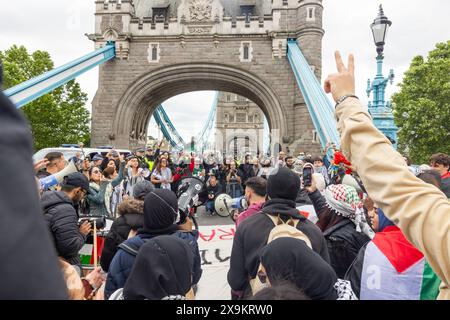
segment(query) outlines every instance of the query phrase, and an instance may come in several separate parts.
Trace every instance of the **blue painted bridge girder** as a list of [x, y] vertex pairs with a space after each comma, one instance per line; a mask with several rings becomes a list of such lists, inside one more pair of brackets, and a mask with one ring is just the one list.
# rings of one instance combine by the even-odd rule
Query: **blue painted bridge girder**
[[[295, 40], [288, 40], [288, 49], [287, 56], [293, 71], [298, 85], [301, 91], [305, 101], [313, 123], [317, 131], [322, 147], [325, 148], [327, 142], [333, 142], [339, 149], [340, 141], [336, 121], [334, 117], [334, 107], [330, 102], [311, 68], [301, 51], [299, 46]], [[328, 156], [331, 156], [331, 149]]]
[[109, 43], [104, 47], [99, 49], [91, 53], [55, 69], [49, 71], [39, 76], [24, 82], [5, 91], [5, 95], [9, 97], [16, 105], [19, 108], [50, 92], [60, 86], [70, 81], [89, 70], [114, 58], [115, 56], [115, 47], [114, 43]]

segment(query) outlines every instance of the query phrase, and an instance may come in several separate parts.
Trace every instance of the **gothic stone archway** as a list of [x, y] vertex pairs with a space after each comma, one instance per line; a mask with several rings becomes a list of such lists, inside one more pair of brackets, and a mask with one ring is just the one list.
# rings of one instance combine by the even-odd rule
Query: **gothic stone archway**
[[284, 136], [287, 127], [282, 106], [278, 97], [263, 81], [250, 73], [229, 66], [208, 64], [183, 64], [163, 68], [142, 76], [129, 86], [119, 102], [113, 125], [113, 134], [117, 136], [117, 144], [124, 147], [130, 146], [134, 147], [142, 143], [142, 136], [145, 136], [152, 113], [160, 103], [175, 95], [196, 90], [215, 90], [231, 92], [247, 97], [259, 105], [268, 119], [269, 125], [273, 132], [279, 132], [280, 137]]

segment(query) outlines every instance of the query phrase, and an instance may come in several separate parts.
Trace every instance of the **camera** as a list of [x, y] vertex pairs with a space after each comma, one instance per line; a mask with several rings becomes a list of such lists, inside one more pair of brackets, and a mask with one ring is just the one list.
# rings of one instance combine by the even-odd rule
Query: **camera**
[[91, 224], [92, 229], [94, 226], [94, 221], [96, 224], [96, 228], [98, 229], [102, 229], [106, 227], [106, 219], [104, 216], [86, 215], [81, 215], [79, 216], [78, 225], [79, 225], [83, 224], [86, 220], [87, 221]]

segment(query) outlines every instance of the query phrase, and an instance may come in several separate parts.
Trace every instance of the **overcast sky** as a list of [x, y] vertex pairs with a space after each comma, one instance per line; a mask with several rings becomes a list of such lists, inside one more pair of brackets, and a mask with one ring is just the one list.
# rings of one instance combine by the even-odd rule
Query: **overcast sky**
[[[397, 0], [393, 1], [381, 0], [324, 0], [324, 23], [325, 35], [323, 39], [323, 79], [330, 73], [336, 72], [333, 55], [334, 50], [339, 49], [345, 56], [351, 52], [355, 54], [356, 62], [357, 93], [366, 104], [366, 92], [367, 78], [373, 78], [376, 72], [375, 58], [376, 54], [369, 26], [378, 13], [378, 5], [382, 2], [386, 16], [393, 22], [388, 34], [385, 49], [385, 76], [391, 67], [395, 70], [396, 77], [394, 86], [389, 86], [387, 91], [388, 97], [399, 88], [395, 85], [401, 81], [403, 74], [407, 69], [412, 58], [417, 55], [426, 55], [439, 42], [450, 40], [450, 0]], [[57, 66], [61, 65], [84, 55], [93, 50], [93, 44], [83, 34], [94, 32], [94, 0], [41, 0], [37, 1], [25, 0], [2, 1], [0, 16], [0, 50], [8, 49], [13, 44], [26, 46], [30, 51], [39, 50], [48, 51]], [[173, 98], [164, 105], [170, 117], [183, 137], [187, 140], [198, 132], [207, 118], [213, 95], [211, 92], [196, 92]], [[97, 89], [98, 70], [92, 70], [77, 79], [85, 92], [89, 95], [88, 109]], [[156, 135], [156, 129], [150, 132]], [[182, 103], [183, 109], [177, 108]]]

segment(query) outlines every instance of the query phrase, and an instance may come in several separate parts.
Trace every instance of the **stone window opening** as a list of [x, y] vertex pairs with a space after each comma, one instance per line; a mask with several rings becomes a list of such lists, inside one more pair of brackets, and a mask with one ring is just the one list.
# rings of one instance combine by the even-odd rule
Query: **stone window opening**
[[308, 7], [307, 10], [307, 16], [306, 20], [309, 21], [315, 21], [315, 7]]
[[247, 24], [249, 24], [251, 19], [251, 17], [254, 13], [254, 5], [240, 5], [241, 13], [245, 18], [246, 25]]
[[319, 133], [315, 130], [313, 130], [313, 138], [312, 142], [317, 143], [319, 143], [318, 134]]
[[150, 60], [154, 61], [158, 60], [157, 59], [158, 48], [157, 45], [152, 45], [152, 59]]
[[153, 8], [152, 9], [152, 17], [154, 22], [164, 22], [167, 18], [167, 7], [155, 7]]
[[252, 62], [253, 58], [253, 52], [252, 43], [249, 41], [243, 41], [242, 43], [241, 41], [240, 54], [240, 61], [243, 62]]
[[245, 139], [245, 145], [246, 151], [248, 151], [250, 147], [250, 140], [248, 136], [246, 136]]
[[159, 43], [151, 43], [149, 44], [148, 53], [148, 61], [151, 63], [158, 63], [160, 59], [160, 48]]
[[249, 44], [244, 44], [244, 60], [248, 60], [249, 58]]

